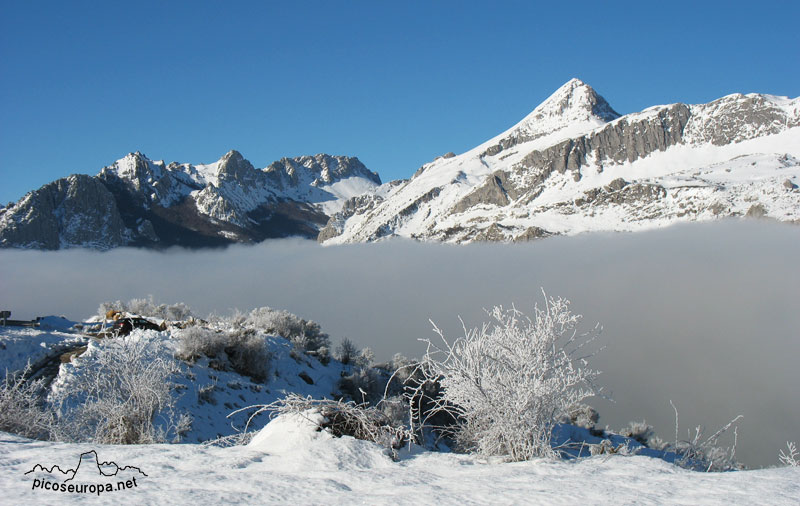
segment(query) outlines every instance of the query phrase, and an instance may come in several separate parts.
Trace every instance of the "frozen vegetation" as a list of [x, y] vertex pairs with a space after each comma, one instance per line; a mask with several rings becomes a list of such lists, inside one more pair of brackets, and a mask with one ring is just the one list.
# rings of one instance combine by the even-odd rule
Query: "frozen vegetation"
[[[199, 318], [184, 304], [164, 305], [147, 298], [101, 304], [98, 315], [79, 323], [48, 317], [38, 329], [0, 329], [0, 362], [7, 371], [0, 392], [0, 463], [3, 467], [0, 484], [10, 503], [61, 503], [81, 500], [83, 494], [53, 491], [43, 485], [69, 482], [53, 466], [69, 469], [95, 449], [99, 474], [85, 474], [90, 465], [74, 472], [75, 480], [110, 480], [109, 465], [136, 466], [141, 472], [135, 485], [96, 494], [100, 502], [174, 503], [259, 502], [330, 503], [374, 502], [466, 504], [608, 502], [738, 504], [793, 504], [800, 495], [800, 473], [795, 443], [775, 452], [775, 468], [745, 472], [735, 458], [736, 420], [707, 436], [700, 427], [683, 439], [676, 408], [675, 439], [667, 442], [655, 436], [652, 426], [638, 421], [616, 432], [598, 425], [599, 413], [586, 403], [601, 390], [601, 375], [590, 365], [602, 339], [599, 326], [585, 330], [566, 299], [545, 296], [530, 312], [496, 307], [488, 313], [490, 321], [453, 339], [434, 326], [434, 336], [421, 345], [419, 361], [397, 355], [387, 363], [374, 363], [373, 353], [343, 338], [336, 347], [318, 324], [285, 311], [262, 307], [247, 313]], [[106, 317], [135, 316], [146, 316], [163, 330], [134, 329], [129, 335], [117, 335]]]

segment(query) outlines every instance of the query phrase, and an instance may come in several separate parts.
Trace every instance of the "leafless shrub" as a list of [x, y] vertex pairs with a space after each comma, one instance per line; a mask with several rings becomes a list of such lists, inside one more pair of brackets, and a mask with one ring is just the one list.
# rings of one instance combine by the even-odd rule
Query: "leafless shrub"
[[[709, 472], [717, 472], [743, 469], [742, 465], [735, 460], [735, 454], [738, 437], [736, 422], [741, 419], [742, 415], [736, 417], [710, 436], [704, 439], [704, 430], [703, 426], [696, 426], [694, 435], [688, 430], [688, 439], [679, 441], [678, 411], [674, 404], [670, 401], [675, 413], [675, 443], [668, 449], [678, 455], [674, 462], [680, 467]], [[733, 440], [731, 447], [724, 447], [720, 445], [720, 438], [733, 426]]]
[[0, 430], [35, 439], [48, 439], [54, 420], [54, 415], [43, 403], [43, 380], [27, 380], [31, 372], [31, 366], [29, 362], [25, 369], [16, 373], [6, 371], [4, 380], [0, 383]]
[[[587, 359], [595, 353], [580, 356], [581, 350], [599, 334], [599, 327], [584, 335], [577, 332], [580, 316], [571, 314], [568, 300], [545, 296], [545, 307], [535, 306], [532, 320], [515, 309], [506, 310], [498, 306], [489, 312], [494, 323], [470, 330], [464, 329], [464, 335], [450, 344], [434, 324], [434, 330], [440, 337], [441, 345], [425, 340], [428, 349], [417, 371], [423, 372], [424, 380], [418, 383], [419, 388], [440, 383], [441, 389], [431, 411], [449, 413], [457, 422], [454, 435], [461, 448], [485, 455], [506, 455], [512, 460], [525, 460], [539, 456], [555, 457], [558, 453], [551, 446], [552, 432], [560, 416], [569, 408], [596, 392], [593, 381], [598, 373], [587, 367]], [[429, 416], [412, 408], [412, 417]]]
[[619, 431], [619, 435], [633, 439], [646, 446], [651, 448], [650, 441], [654, 436], [654, 430], [652, 426], [643, 421], [641, 422], [630, 422], [628, 426]]
[[176, 353], [176, 357], [185, 361], [194, 361], [203, 356], [214, 358], [223, 352], [228, 339], [226, 333], [214, 331], [210, 329], [196, 326], [192, 326], [182, 330], [177, 333], [177, 337], [179, 341]]
[[133, 298], [126, 302], [118, 300], [113, 302], [107, 302], [101, 303], [98, 309], [99, 316], [104, 317], [109, 310], [113, 310], [126, 312], [143, 316], [147, 316], [172, 321], [182, 321], [192, 317], [192, 311], [187, 305], [181, 302], [170, 304], [157, 304], [151, 294], [146, 298]]
[[334, 357], [344, 365], [349, 365], [355, 360], [359, 353], [357, 346], [348, 338], [344, 337], [336, 349]]
[[178, 335], [179, 343], [175, 356], [179, 359], [192, 362], [203, 356], [213, 359], [211, 368], [224, 369], [230, 368], [243, 375], [250, 376], [254, 381], [263, 382], [268, 378], [272, 356], [268, 349], [265, 337], [256, 333], [253, 329], [240, 328], [228, 331], [216, 331], [201, 327], [190, 327], [180, 331]]
[[321, 331], [321, 327], [315, 322], [303, 319], [285, 310], [277, 310], [267, 307], [261, 307], [252, 310], [242, 321], [242, 326], [263, 331], [269, 334], [281, 336], [299, 345], [304, 352], [315, 355], [321, 347], [329, 347], [329, 336]]
[[58, 408], [58, 419], [54, 429], [56, 440], [110, 444], [139, 444], [163, 442], [178, 439], [190, 427], [191, 419], [186, 415], [179, 415], [174, 411], [176, 398], [173, 394], [172, 376], [179, 371], [179, 366], [162, 348], [161, 342], [148, 338], [147, 333], [135, 333], [118, 339], [102, 341], [89, 360], [83, 360], [72, 384], [62, 386], [51, 400]]
[[592, 407], [586, 404], [581, 403], [568, 407], [561, 416], [559, 420], [560, 422], [584, 428], [590, 430], [594, 428], [599, 419], [599, 413]]
[[787, 449], [785, 453], [782, 449], [779, 454], [779, 459], [782, 464], [786, 466], [795, 467], [800, 466], [800, 453], [798, 453], [796, 445], [794, 442], [790, 442], [786, 441]]
[[268, 378], [272, 356], [268, 349], [265, 337], [244, 332], [235, 331], [228, 334], [229, 340], [224, 349], [234, 370], [240, 374], [251, 377], [254, 381], [263, 382]]

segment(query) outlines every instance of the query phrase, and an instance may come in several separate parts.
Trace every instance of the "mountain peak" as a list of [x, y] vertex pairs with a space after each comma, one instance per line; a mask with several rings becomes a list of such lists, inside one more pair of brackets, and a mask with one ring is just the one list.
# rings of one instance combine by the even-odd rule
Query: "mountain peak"
[[251, 163], [247, 160], [237, 150], [229, 150], [219, 161], [217, 169], [218, 176], [227, 176], [233, 179], [242, 181], [253, 176], [255, 169]]
[[602, 125], [621, 116], [612, 109], [608, 102], [591, 87], [579, 79], [572, 78], [559, 88], [529, 114], [513, 127], [487, 142], [489, 148], [484, 150], [481, 155], [494, 155], [502, 150], [517, 144], [552, 135], [577, 135]]
[[225, 155], [224, 154], [221, 160], [226, 161], [230, 160], [232, 159], [236, 161], [240, 161], [244, 159], [242, 154], [236, 150], [231, 149], [233, 150], [229, 150]]
[[558, 89], [535, 109], [532, 114], [541, 119], [561, 117], [574, 121], [585, 120], [596, 118], [606, 122], [616, 119], [620, 116], [617, 112], [613, 110], [606, 100], [601, 96], [590, 86], [579, 79], [572, 78]]

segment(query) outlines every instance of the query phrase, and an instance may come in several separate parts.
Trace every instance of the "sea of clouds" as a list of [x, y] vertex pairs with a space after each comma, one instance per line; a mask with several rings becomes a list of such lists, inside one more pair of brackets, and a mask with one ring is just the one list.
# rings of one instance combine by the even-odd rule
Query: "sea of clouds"
[[459, 316], [469, 328], [487, 320], [484, 310], [498, 304], [528, 311], [543, 301], [542, 288], [550, 295], [568, 297], [575, 312], [583, 315], [585, 331], [601, 322], [604, 330], [597, 342], [606, 347], [591, 363], [603, 372], [599, 380], [616, 403], [598, 398], [591, 403], [601, 412], [601, 423], [618, 429], [629, 421], [646, 419], [664, 439], [674, 439], [674, 413], [668, 401], [673, 400], [680, 412], [681, 438], [686, 438], [686, 430], [702, 423], [712, 432], [740, 413], [738, 456], [751, 467], [777, 464], [777, 450], [800, 436], [800, 393], [797, 370], [800, 353], [800, 227], [772, 223], [731, 221], [722, 223], [686, 225], [633, 234], [595, 234], [553, 238], [520, 245], [485, 244], [463, 245], [424, 244], [400, 240], [373, 244], [322, 247], [313, 242], [290, 239], [217, 250], [190, 251], [176, 249], [163, 252], [129, 249], [100, 252], [77, 250], [51, 252], [0, 250], [0, 309], [10, 309], [16, 319], [55, 314], [78, 320], [94, 315], [100, 302], [152, 295], [159, 303], [186, 302], [199, 316], [268, 306], [287, 310], [320, 323], [335, 343], [345, 337], [372, 349], [381, 361], [398, 352], [413, 358], [425, 352], [419, 338], [433, 338], [431, 319], [452, 339], [463, 333]]

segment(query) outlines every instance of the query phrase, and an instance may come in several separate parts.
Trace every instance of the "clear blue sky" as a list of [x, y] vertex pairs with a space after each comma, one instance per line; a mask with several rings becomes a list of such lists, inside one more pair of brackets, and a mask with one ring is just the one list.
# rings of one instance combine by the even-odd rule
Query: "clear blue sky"
[[733, 92], [761, 92], [795, 97], [800, 95], [800, 1], [654, 2], [407, 2], [360, 1], [324, 2], [191, 2], [1, 1], [0, 14], [0, 203], [11, 201], [49, 181], [74, 173], [91, 173], [136, 149], [155, 159], [197, 163], [213, 162], [230, 149], [238, 149], [259, 168], [281, 157], [320, 153], [355, 155], [386, 180], [409, 176], [422, 164], [447, 151], [462, 152], [513, 125], [568, 79], [576, 76], [593, 86], [620, 114], [675, 101], [699, 104]]

